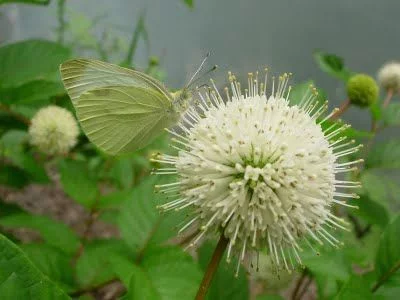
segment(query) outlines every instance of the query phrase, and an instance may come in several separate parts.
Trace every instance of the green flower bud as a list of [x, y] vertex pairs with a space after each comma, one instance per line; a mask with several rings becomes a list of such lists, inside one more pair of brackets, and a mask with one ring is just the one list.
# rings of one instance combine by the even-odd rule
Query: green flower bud
[[379, 88], [375, 80], [371, 76], [364, 74], [357, 74], [349, 79], [347, 86], [347, 94], [351, 103], [360, 107], [367, 107], [375, 103], [378, 97]]

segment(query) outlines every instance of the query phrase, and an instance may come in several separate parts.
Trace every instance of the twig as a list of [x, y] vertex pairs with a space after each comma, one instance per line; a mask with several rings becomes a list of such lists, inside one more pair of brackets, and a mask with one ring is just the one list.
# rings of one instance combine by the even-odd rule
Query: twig
[[215, 249], [211, 259], [208, 265], [202, 281], [198, 290], [195, 300], [201, 300], [205, 299], [205, 297], [215, 274], [222, 257], [228, 244], [229, 239], [225, 238], [223, 232]]
[[303, 283], [307, 276], [307, 272], [305, 269], [302, 273], [301, 277], [298, 280], [295, 287], [294, 291], [293, 291], [291, 299], [294, 300], [297, 298], [297, 295]]
[[392, 89], [388, 89], [387, 94], [383, 103], [383, 108], [387, 108], [387, 107], [389, 104], [393, 96], [393, 94], [394, 94]]
[[343, 113], [347, 111], [347, 110], [350, 106], [351, 103], [349, 99], [346, 99], [340, 106], [339, 108], [330, 118], [331, 121], [338, 119]]
[[26, 118], [24, 115], [17, 113], [13, 111], [7, 106], [3, 104], [0, 104], [0, 110], [1, 110], [5, 112], [26, 125], [29, 126], [31, 122], [30, 119]]
[[398, 270], [400, 269], [400, 261], [398, 261], [391, 269], [380, 278], [378, 280], [374, 286], [372, 287], [371, 291], [374, 293], [388, 278]]
[[302, 298], [306, 292], [309, 286], [312, 282], [312, 278], [310, 277], [308, 277], [306, 282], [298, 295], [297, 299], [302, 299]]

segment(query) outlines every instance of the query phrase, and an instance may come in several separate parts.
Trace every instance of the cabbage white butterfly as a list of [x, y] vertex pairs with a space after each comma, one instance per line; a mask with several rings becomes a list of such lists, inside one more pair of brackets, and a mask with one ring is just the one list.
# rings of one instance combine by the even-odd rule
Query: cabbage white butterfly
[[93, 59], [75, 59], [67, 61], [59, 66], [63, 83], [72, 101], [79, 121], [83, 130], [88, 137], [97, 147], [106, 152], [113, 155], [132, 152], [146, 146], [166, 128], [173, 126], [179, 120], [180, 116], [185, 110], [191, 97], [188, 88], [203, 66], [209, 54], [206, 55], [198, 69], [184, 88], [176, 93], [170, 93], [162, 83], [144, 73]]

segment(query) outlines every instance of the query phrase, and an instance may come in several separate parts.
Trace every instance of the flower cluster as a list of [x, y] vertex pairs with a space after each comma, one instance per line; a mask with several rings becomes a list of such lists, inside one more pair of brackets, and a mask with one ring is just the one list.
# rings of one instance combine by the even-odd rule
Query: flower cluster
[[315, 90], [311, 88], [297, 105], [291, 105], [290, 100], [289, 74], [280, 75], [277, 85], [275, 79], [271, 80], [272, 92], [267, 96], [269, 84], [267, 71], [264, 79], [260, 80], [257, 73], [248, 75], [248, 88], [244, 90], [233, 74], [229, 73], [230, 91], [225, 88], [226, 100], [221, 97], [212, 80], [213, 90], [198, 91], [199, 99], [197, 106], [189, 108], [176, 130], [168, 130], [173, 136], [179, 153], [175, 156], [163, 154], [153, 159], [169, 166], [156, 170], [156, 174], [178, 174], [178, 181], [155, 187], [161, 192], [178, 197], [160, 208], [166, 210], [191, 208], [191, 217], [179, 232], [193, 227], [198, 228], [198, 233], [191, 242], [193, 246], [209, 234], [222, 233], [229, 240], [227, 258], [228, 262], [234, 253], [243, 261], [246, 253], [256, 253], [261, 249], [267, 247], [272, 260], [277, 267], [289, 270], [295, 268], [296, 262], [302, 264], [299, 252], [303, 249], [299, 240], [304, 240], [312, 247], [312, 240], [321, 244], [325, 242], [337, 247], [340, 242], [330, 233], [329, 228], [335, 227], [344, 228], [344, 220], [330, 212], [334, 204], [349, 206], [344, 200], [348, 198], [357, 198], [356, 194], [345, 191], [359, 187], [359, 182], [345, 181], [337, 178], [337, 174], [351, 171], [360, 160], [339, 162], [338, 159], [358, 151], [361, 146], [354, 146], [354, 141], [349, 141], [341, 134], [349, 126], [340, 123], [324, 126], [335, 111], [326, 115], [327, 103], [318, 103]]
[[31, 144], [37, 147], [42, 152], [49, 155], [58, 155], [67, 153], [76, 144], [79, 131], [79, 129], [76, 121], [72, 114], [66, 109], [56, 106], [49, 106], [39, 110], [35, 115], [31, 121], [31, 124], [29, 128], [29, 132]]
[[390, 90], [393, 92], [398, 91], [400, 88], [400, 63], [396, 62], [390, 62], [386, 64], [378, 71], [378, 80], [381, 86], [386, 90]]

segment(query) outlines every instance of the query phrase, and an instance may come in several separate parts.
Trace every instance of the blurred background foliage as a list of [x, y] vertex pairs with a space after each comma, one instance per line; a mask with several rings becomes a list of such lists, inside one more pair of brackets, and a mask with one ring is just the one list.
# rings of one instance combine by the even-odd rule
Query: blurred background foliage
[[[65, 156], [46, 156], [30, 145], [27, 131], [31, 119], [40, 108], [53, 104], [74, 111], [58, 75], [58, 65], [67, 59], [79, 56], [91, 57], [141, 70], [176, 87], [182, 84], [193, 61], [197, 62], [203, 51], [233, 38], [210, 33], [212, 45], [202, 45], [198, 51], [180, 56], [189, 49], [188, 40], [201, 45], [204, 34], [178, 37], [184, 26], [175, 32], [170, 22], [160, 23], [151, 12], [167, 5], [178, 15], [184, 13], [188, 22], [192, 15], [201, 16], [205, 22], [216, 15], [197, 2], [189, 0], [173, 0], [139, 5], [131, 19], [130, 32], [108, 22], [108, 11], [92, 16], [77, 9], [79, 1], [57, 0], [0, 0], [1, 24], [5, 24], [19, 13], [23, 16], [30, 14], [30, 21], [20, 18], [18, 22], [47, 28], [42, 37], [32, 28], [34, 39], [23, 33], [8, 35], [6, 24], [1, 28], [0, 67], [0, 237], [0, 296], [5, 299], [193, 299], [216, 242], [209, 241], [196, 250], [185, 252], [190, 236], [176, 236], [176, 228], [186, 216], [180, 213], [163, 215], [155, 207], [167, 200], [153, 192], [154, 183], [163, 180], [149, 174], [155, 166], [147, 160], [155, 153], [168, 150], [168, 136], [163, 135], [152, 144], [136, 153], [119, 157], [111, 157], [99, 152], [82, 133], [75, 148]], [[359, 209], [336, 210], [335, 214], [347, 218], [353, 232], [336, 232], [344, 243], [340, 250], [322, 246], [319, 257], [309, 250], [304, 250], [304, 267], [295, 274], [274, 271], [266, 253], [261, 255], [259, 268], [242, 269], [238, 278], [234, 277], [234, 264], [222, 263], [208, 294], [208, 299], [398, 299], [400, 295], [400, 219], [398, 215], [400, 208], [400, 143], [398, 132], [400, 121], [400, 107], [397, 90], [392, 102], [386, 108], [381, 107], [386, 91], [381, 91], [382, 100], [367, 109], [351, 108], [350, 117], [355, 126], [343, 133], [365, 144], [363, 169], [350, 175], [364, 184], [357, 202]], [[347, 80], [358, 71], [374, 73], [383, 61], [393, 57], [373, 58], [374, 50], [362, 45], [370, 61], [368, 69], [354, 70], [348, 64], [360, 65], [365, 54], [355, 48], [348, 62], [336, 55], [322, 51], [309, 52], [309, 61], [301, 62], [296, 55], [282, 59], [300, 69], [314, 60], [315, 72], [306, 75], [317, 79], [316, 84], [329, 82], [334, 89], [318, 90], [320, 99], [335, 98], [334, 105], [343, 98]], [[254, 67], [253, 61], [268, 62], [277, 52], [271, 51], [267, 57], [259, 45], [241, 45], [235, 36], [236, 49], [229, 64], [240, 69], [253, 57], [246, 71]], [[245, 8], [256, 14], [257, 9], [244, 0], [232, 4], [225, 1], [226, 14], [218, 20], [235, 35], [237, 26], [246, 21], [239, 18]], [[300, 74], [300, 82], [292, 88], [291, 101], [297, 103], [312, 82]], [[272, 34], [270, 39], [263, 35], [265, 29], [252, 26], [247, 33], [266, 40], [272, 47], [278, 37]], [[148, 27], [161, 26], [171, 35], [160, 37], [160, 32], [153, 37]], [[303, 11], [295, 4], [278, 14], [282, 17]], [[224, 54], [218, 51], [212, 61], [221, 58], [222, 69], [227, 69]], [[42, 19], [53, 18], [55, 26], [43, 25]], [[297, 47], [290, 38], [286, 38], [287, 47]], [[354, 37], [354, 43], [370, 32]], [[332, 40], [332, 51], [340, 49]], [[286, 63], [278, 62], [275, 67], [286, 67]], [[88, 7], [96, 6], [96, 2], [88, 1]], [[320, 48], [312, 42], [310, 47]]]

